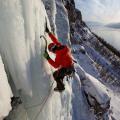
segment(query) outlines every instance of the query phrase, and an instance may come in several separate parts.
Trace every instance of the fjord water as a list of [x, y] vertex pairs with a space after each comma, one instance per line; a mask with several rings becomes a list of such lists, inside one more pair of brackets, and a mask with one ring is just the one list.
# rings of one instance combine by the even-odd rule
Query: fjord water
[[90, 26], [90, 27], [94, 33], [95, 33], [102, 38], [107, 42], [117, 49], [119, 52], [120, 50], [120, 29], [110, 28], [111, 27], [97, 26]]

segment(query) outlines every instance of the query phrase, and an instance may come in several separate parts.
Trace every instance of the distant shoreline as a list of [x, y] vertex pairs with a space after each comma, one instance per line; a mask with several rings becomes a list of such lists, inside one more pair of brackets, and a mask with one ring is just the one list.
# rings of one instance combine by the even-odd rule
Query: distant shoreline
[[104, 26], [111, 28], [120, 29], [120, 23], [111, 23]]
[[118, 50], [107, 42], [101, 37], [99, 37], [96, 33], [92, 32], [93, 35], [97, 38], [98, 38], [98, 40], [110, 50], [117, 56], [120, 58], [120, 51]]

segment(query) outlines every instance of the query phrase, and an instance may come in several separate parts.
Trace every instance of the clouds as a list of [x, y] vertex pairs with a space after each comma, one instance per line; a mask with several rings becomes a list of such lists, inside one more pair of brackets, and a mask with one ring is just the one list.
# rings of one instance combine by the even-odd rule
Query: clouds
[[77, 8], [81, 10], [83, 17], [84, 20], [89, 21], [96, 21], [106, 23], [116, 22], [120, 22], [120, 0], [75, 0], [76, 6]]

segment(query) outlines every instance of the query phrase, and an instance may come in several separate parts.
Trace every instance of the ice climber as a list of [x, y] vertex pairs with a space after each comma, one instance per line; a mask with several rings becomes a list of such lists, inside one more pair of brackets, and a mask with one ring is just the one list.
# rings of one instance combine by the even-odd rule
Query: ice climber
[[48, 60], [49, 64], [53, 66], [53, 67], [57, 69], [53, 74], [54, 80], [56, 81], [57, 85], [54, 89], [56, 91], [60, 91], [60, 92], [64, 90], [65, 88], [65, 86], [63, 82], [63, 78], [67, 75], [69, 75], [75, 72], [74, 68], [74, 64], [70, 50], [70, 48], [68, 46], [64, 45], [61, 44], [58, 40], [48, 29], [49, 28], [46, 28], [46, 32], [47, 32], [52, 41], [53, 42], [48, 45], [48, 50], [56, 55], [56, 56], [55, 60], [52, 60], [49, 55], [47, 51], [44, 53], [44, 57]]

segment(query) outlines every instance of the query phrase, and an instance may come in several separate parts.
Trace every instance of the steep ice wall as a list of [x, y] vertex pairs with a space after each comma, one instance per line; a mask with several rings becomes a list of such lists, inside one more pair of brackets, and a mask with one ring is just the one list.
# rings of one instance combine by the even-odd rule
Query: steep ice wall
[[0, 55], [0, 120], [1, 120], [6, 116], [7, 116], [9, 112], [11, 109], [11, 102], [12, 92], [10, 86], [9, 87], [7, 76], [5, 72], [4, 66]]
[[[67, 91], [63, 93], [65, 94], [59, 95], [61, 94], [57, 93], [54, 94], [52, 88], [52, 87], [56, 85], [51, 86], [53, 82], [52, 73], [52, 71], [48, 63], [44, 58], [43, 55], [45, 46], [45, 42], [43, 38], [40, 39], [40, 35], [45, 35], [47, 39], [48, 37], [45, 33], [45, 27], [47, 15], [43, 4], [42, 1], [38, 0], [30, 0], [32, 1], [26, 0], [10, 0], [12, 1], [6, 0], [1, 0], [0, 3], [0, 52], [2, 57], [5, 64], [5, 66], [12, 78], [12, 79], [9, 80], [14, 82], [15, 86], [19, 91], [20, 89], [20, 93], [18, 92], [22, 100], [22, 104], [15, 106], [15, 110], [14, 108], [10, 113], [10, 115], [5, 119], [11, 120], [9, 119], [16, 120], [23, 120], [30, 119], [35, 120], [33, 119], [40, 120], [38, 119], [47, 120], [58, 120], [62, 119], [69, 120], [71, 119], [71, 113], [70, 115], [71, 107], [71, 92]], [[12, 88], [14, 93], [16, 89]], [[49, 38], [47, 42], [50, 42]], [[13, 83], [11, 81], [11, 86]]]
[[30, 73], [28, 66], [29, 68], [28, 61], [29, 63], [29, 58], [28, 56], [26, 42], [25, 37], [24, 22], [22, 14], [22, 10], [21, 8], [20, 1], [12, 0], [13, 1], [5, 0], [1, 0], [0, 3], [0, 51], [3, 62], [7, 65], [5, 65], [9, 70], [10, 74], [11, 74], [17, 89], [23, 89], [27, 94], [31, 94], [32, 91], [31, 90], [30, 78], [29, 71]]
[[57, 35], [56, 32], [56, 26], [55, 22], [56, 16], [56, 5], [55, 0], [43, 0], [44, 6], [45, 4], [45, 8], [47, 12], [47, 13], [50, 23], [51, 29], [55, 35]]
[[46, 0], [43, 0], [43, 1], [45, 5], [46, 11], [47, 9], [48, 19], [49, 17], [52, 32], [57, 36], [58, 36], [59, 40], [64, 44], [69, 44], [70, 46], [70, 42], [69, 40], [70, 36], [69, 33], [70, 29], [69, 24], [68, 15], [63, 3], [62, 0], [48, 0], [50, 1]]
[[57, 34], [59, 39], [63, 44], [67, 44], [70, 45], [71, 44], [70, 41], [70, 36], [69, 32], [70, 30], [68, 17], [67, 10], [66, 10], [62, 1], [63, 0], [56, 0], [56, 20]]

